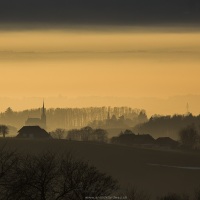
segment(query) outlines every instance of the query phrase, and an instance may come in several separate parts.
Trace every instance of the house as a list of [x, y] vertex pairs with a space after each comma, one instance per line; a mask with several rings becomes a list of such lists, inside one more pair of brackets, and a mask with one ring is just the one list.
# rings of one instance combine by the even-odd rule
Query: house
[[136, 135], [132, 133], [128, 133], [126, 134], [122, 134], [117, 137], [113, 137], [111, 140], [112, 143], [115, 143], [127, 145], [151, 145], [155, 143], [155, 139], [150, 135], [148, 134], [140, 135]]
[[48, 139], [52, 138], [49, 133], [48, 133], [43, 129], [38, 126], [23, 126], [18, 132], [18, 136], [17, 134], [16, 138], [25, 138], [40, 139]]
[[155, 144], [159, 146], [172, 147], [177, 147], [179, 143], [178, 142], [174, 140], [169, 137], [160, 137], [156, 139]]

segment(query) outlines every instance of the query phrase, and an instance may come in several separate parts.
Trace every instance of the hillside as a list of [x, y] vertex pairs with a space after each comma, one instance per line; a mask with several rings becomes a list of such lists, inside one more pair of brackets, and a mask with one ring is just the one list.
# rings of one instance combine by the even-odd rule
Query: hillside
[[[69, 141], [65, 140], [31, 140], [9, 139], [4, 140], [0, 139], [0, 146], [6, 143], [9, 148], [16, 150], [22, 153], [28, 153], [26, 152], [36, 153], [50, 151], [60, 154], [70, 152], [72, 152], [75, 156], [88, 161], [93, 164], [102, 171], [108, 173], [119, 180], [121, 185], [125, 188], [129, 185], [135, 185], [138, 187], [147, 191], [153, 195], [159, 195], [171, 192], [185, 192], [192, 193], [195, 188], [200, 185], [200, 175], [199, 171], [200, 165], [199, 153], [170, 151], [136, 148], [116, 145]], [[198, 167], [196, 169], [178, 168], [179, 167]], [[175, 166], [177, 167], [170, 167], [166, 165]]]

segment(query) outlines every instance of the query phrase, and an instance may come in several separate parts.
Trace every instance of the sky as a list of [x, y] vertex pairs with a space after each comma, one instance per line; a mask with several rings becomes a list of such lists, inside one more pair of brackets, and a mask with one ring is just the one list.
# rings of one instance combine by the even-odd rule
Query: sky
[[159, 0], [143, 0], [139, 1], [133, 0], [84, 0], [61, 0], [57, 1], [51, 0], [18, 0], [14, 1], [2, 0], [0, 4], [0, 88], [0, 111], [4, 111], [9, 106], [16, 110], [38, 107], [44, 97], [47, 107], [77, 107], [100, 106], [128, 106], [146, 109], [150, 113], [160, 113], [165, 114], [184, 113], [187, 102], [191, 103], [191, 111], [198, 115], [200, 110], [198, 103], [200, 92], [199, 66], [200, 62], [200, 15], [200, 0], [175, 0], [171, 1]]
[[[198, 30], [184, 31], [178, 29], [171, 31], [160, 28], [154, 29], [142, 28], [138, 28], [102, 30], [71, 30], [67, 29], [57, 30], [36, 30], [0, 31], [0, 62], [1, 76], [0, 83], [1, 87], [0, 102], [0, 110], [6, 110], [5, 96], [13, 99], [10, 106], [17, 110], [27, 108], [40, 106], [38, 101], [32, 101], [36, 97], [41, 99], [46, 98], [48, 107], [54, 107], [58, 106], [66, 107], [70, 107], [95, 106], [95, 101], [97, 106], [111, 105], [139, 107], [160, 113], [167, 113], [169, 108], [157, 106], [148, 98], [156, 98], [155, 102], [161, 99], [167, 99], [175, 96], [196, 95], [200, 95], [200, 81], [199, 77], [200, 71], [200, 33]], [[177, 109], [177, 103], [170, 105], [170, 113], [185, 112], [187, 98], [183, 98], [181, 105], [181, 109]], [[32, 98], [29, 105], [13, 100], [20, 98]], [[53, 101], [49, 99], [61, 96], [68, 98], [65, 106], [62, 100], [58, 98]], [[198, 114], [200, 110], [196, 102], [193, 106], [194, 113]], [[133, 99], [139, 99], [143, 102], [146, 98], [149, 103], [138, 103]], [[104, 98], [103, 102], [94, 98], [94, 97]], [[88, 98], [82, 105], [81, 98]], [[68, 106], [69, 100], [76, 99], [73, 105], [72, 100]], [[116, 98], [111, 100], [111, 96]], [[48, 106], [48, 98], [50, 103]]]

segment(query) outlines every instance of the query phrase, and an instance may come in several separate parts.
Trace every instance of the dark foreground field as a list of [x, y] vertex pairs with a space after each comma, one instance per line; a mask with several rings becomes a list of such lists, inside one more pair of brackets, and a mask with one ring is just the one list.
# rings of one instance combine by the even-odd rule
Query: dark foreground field
[[[200, 153], [157, 150], [137, 148], [122, 146], [107, 144], [100, 144], [85, 142], [79, 142], [63, 140], [31, 140], [11, 139], [1, 140], [0, 141], [0, 146], [6, 143], [7, 147], [8, 147], [22, 153], [37, 153], [51, 151], [60, 154], [71, 152], [77, 157], [88, 161], [97, 167], [101, 172], [106, 172], [119, 180], [122, 187], [125, 188], [130, 185], [134, 185], [150, 193], [152, 196], [166, 194], [170, 192], [183, 193], [193, 193], [194, 189], [200, 185]], [[195, 168], [189, 168], [191, 167], [197, 167]]]

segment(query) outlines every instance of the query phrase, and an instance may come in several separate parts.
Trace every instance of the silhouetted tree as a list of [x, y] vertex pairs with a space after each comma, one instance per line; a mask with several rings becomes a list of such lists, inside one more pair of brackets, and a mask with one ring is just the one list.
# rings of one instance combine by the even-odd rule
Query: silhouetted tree
[[146, 112], [147, 111], [144, 110], [140, 111], [140, 112], [138, 116], [138, 119], [139, 123], [143, 123], [148, 121], [148, 116], [147, 118]]
[[62, 162], [62, 167], [61, 171], [65, 178], [66, 182], [66, 183], [70, 183], [74, 189], [70, 199], [75, 200], [83, 200], [87, 197], [93, 197], [106, 196], [110, 195], [113, 191], [117, 190], [119, 186], [118, 185], [117, 181], [112, 179], [112, 177], [98, 171], [94, 166], [90, 166], [88, 163], [81, 161], [76, 161], [70, 158], [66, 159]]
[[49, 134], [51, 135], [51, 136], [56, 139], [63, 139], [64, 138], [65, 130], [66, 129], [57, 128], [59, 129], [57, 129]]
[[95, 129], [93, 133], [95, 137], [95, 140], [101, 142], [106, 142], [108, 139], [108, 132], [106, 130], [102, 129], [96, 129], [96, 131]]
[[183, 146], [187, 148], [194, 148], [196, 144], [198, 141], [199, 136], [197, 131], [194, 125], [191, 125], [183, 129], [179, 132], [180, 141]]
[[0, 148], [0, 179], [4, 176], [6, 176], [17, 162], [18, 158], [18, 156], [15, 151], [11, 151], [7, 150], [5, 145]]
[[0, 125], [0, 134], [2, 134], [5, 139], [6, 134], [10, 133], [9, 132], [9, 130], [8, 126], [4, 125]]
[[5, 115], [9, 115], [8, 116], [13, 114], [13, 110], [9, 107], [8, 107], [5, 112]]
[[16, 168], [17, 165], [19, 161], [19, 158], [15, 151], [11, 151], [7, 149], [6, 150], [6, 145], [5, 145], [0, 148], [0, 199], [4, 199], [6, 200], [5, 195], [7, 195], [7, 189], [5, 189], [8, 184], [9, 184], [11, 180], [8, 178], [13, 172]]
[[58, 168], [54, 154], [47, 153], [39, 156], [32, 155], [28, 155], [24, 158], [20, 157], [20, 163], [15, 167], [15, 171], [9, 175], [8, 179], [8, 183], [5, 187], [6, 191], [6, 199], [20, 199], [40, 200], [55, 199], [54, 187], [57, 187], [56, 183], [58, 180]]
[[12, 168], [11, 172], [6, 175], [4, 181], [1, 181], [1, 191], [3, 191], [1, 199], [8, 200], [77, 200], [84, 200], [88, 196], [103, 196], [109, 195], [118, 188], [117, 181], [112, 178], [112, 177], [100, 172], [94, 167], [83, 161], [78, 160], [74, 160], [71, 155], [60, 157], [54, 154], [50, 153], [46, 153], [41, 155], [28, 155], [23, 157], [19, 157], [19, 162], [16, 162], [15, 166]]
[[88, 127], [85, 127], [81, 129], [80, 128], [81, 136], [82, 141], [89, 141], [93, 132], [93, 129], [91, 127], [87, 126]]

